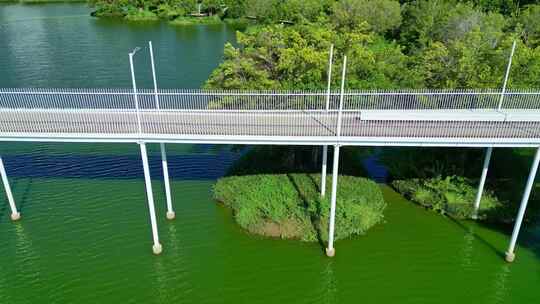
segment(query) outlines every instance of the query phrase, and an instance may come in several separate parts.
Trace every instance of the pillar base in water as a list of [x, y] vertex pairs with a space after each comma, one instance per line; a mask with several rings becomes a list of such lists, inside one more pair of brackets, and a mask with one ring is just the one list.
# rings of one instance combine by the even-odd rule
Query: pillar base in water
[[166, 216], [166, 217], [168, 220], [172, 220], [175, 219], [176, 215], [175, 217], [175, 212], [173, 211], [167, 211]]
[[162, 253], [162, 245], [158, 243], [158, 244], [153, 245], [152, 250], [153, 248], [153, 253], [156, 255], [158, 255]]
[[12, 213], [11, 216], [11, 220], [14, 221], [18, 221], [21, 217], [20, 213], [18, 212], [14, 213]]
[[471, 217], [472, 220], [478, 220], [478, 215], [477, 214], [473, 214]]
[[515, 259], [515, 254], [512, 252], [506, 252], [505, 260], [510, 263], [512, 263]]
[[335, 248], [329, 249], [330, 248], [326, 248], [326, 255], [329, 257], [334, 257], [335, 255]]

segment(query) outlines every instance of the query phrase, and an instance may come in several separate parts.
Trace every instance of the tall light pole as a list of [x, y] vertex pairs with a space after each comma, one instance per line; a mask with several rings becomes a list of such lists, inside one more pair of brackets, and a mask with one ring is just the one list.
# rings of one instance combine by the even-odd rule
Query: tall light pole
[[[332, 73], [333, 55], [334, 45], [332, 44], [330, 48], [329, 57], [327, 83], [326, 104], [325, 108], [326, 112], [325, 114], [328, 116], [329, 107], [330, 103], [331, 87], [331, 79]], [[323, 149], [322, 159], [321, 178], [321, 186], [320, 193], [321, 197], [324, 197], [326, 192], [326, 184], [327, 166], [327, 162], [328, 146], [324, 144]]]
[[[149, 165], [146, 146], [145, 142], [141, 140], [139, 143], [143, 165], [143, 169], [145, 181], [145, 185], [149, 210], [150, 219], [153, 239], [153, 245], [152, 249], [154, 254], [159, 255], [162, 251], [162, 246], [159, 241], [159, 237], [158, 233], [157, 222], [155, 212], [155, 207], [152, 187], [150, 173]], [[143, 134], [142, 133], [141, 121], [137, 91], [133, 61], [133, 56], [141, 49], [137, 47], [129, 54], [132, 81], [133, 89], [133, 93], [138, 124], [139, 135]]]
[[[164, 143], [160, 143], [161, 156], [165, 190], [166, 197], [167, 211], [166, 215], [167, 219], [172, 220], [175, 218], [175, 213], [172, 206], [172, 200], [169, 179], [168, 165], [166, 153], [165, 144]], [[155, 68], [155, 63], [154, 59], [153, 46], [151, 41], [148, 41], [149, 47], [151, 62], [153, 81], [154, 87], [154, 93], [156, 109], [158, 110], [160, 109], [159, 98]]]

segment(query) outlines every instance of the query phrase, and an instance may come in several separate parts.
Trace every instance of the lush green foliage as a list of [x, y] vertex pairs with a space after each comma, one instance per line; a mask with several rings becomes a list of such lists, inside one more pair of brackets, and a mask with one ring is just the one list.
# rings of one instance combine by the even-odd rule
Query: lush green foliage
[[361, 26], [364, 22], [368, 24], [370, 29], [377, 33], [384, 33], [390, 30], [396, 29], [401, 24], [401, 9], [398, 1], [390, 0], [380, 0], [376, 1], [370, 0], [343, 0], [335, 2], [333, 9], [333, 17], [339, 28], [349, 29], [353, 30]]
[[532, 47], [536, 47], [540, 46], [540, 5], [528, 5], [518, 18], [523, 27], [523, 36], [525, 41], [528, 45]]
[[[452, 0], [432, 1], [424, 0], [406, 1], [400, 6], [399, 1], [350, 0], [320, 1], [318, 6], [309, 1], [301, 2], [312, 9], [303, 8], [296, 13], [293, 9], [286, 12], [293, 15], [285, 17], [284, 4], [292, 1], [263, 1], [253, 7], [259, 24], [238, 35], [240, 47], [236, 48], [229, 44], [225, 46], [224, 62], [212, 74], [206, 85], [210, 88], [247, 89], [319, 89], [326, 86], [328, 51], [331, 44], [335, 45], [337, 55], [347, 54], [349, 58], [347, 80], [347, 87], [357, 89], [412, 88], [496, 88], [501, 86], [512, 42], [518, 39], [518, 50], [514, 59], [509, 85], [513, 88], [540, 87], [540, 48], [537, 48], [540, 30], [540, 10], [537, 5], [521, 7], [509, 5], [508, 1], [460, 1]], [[337, 88], [340, 75], [340, 60], [336, 60], [333, 77], [333, 86]], [[294, 25], [282, 24], [283, 19], [291, 20]]]
[[215, 16], [211, 16], [211, 17], [202, 18], [182, 17], [178, 17], [171, 21], [170, 22], [171, 25], [182, 25], [203, 24], [219, 24], [221, 23], [221, 19], [219, 17]]
[[[328, 227], [329, 200], [327, 195], [325, 199], [320, 198], [319, 191], [320, 175], [297, 174], [279, 175], [255, 175], [226, 177], [219, 180], [214, 188], [215, 199], [221, 202], [233, 209], [235, 219], [240, 226], [252, 233], [269, 236], [298, 239], [305, 241], [313, 241], [326, 242], [328, 237], [327, 231]], [[364, 234], [369, 228], [383, 220], [383, 212], [386, 206], [380, 188], [373, 182], [360, 177], [340, 176], [336, 206], [336, 228], [335, 235], [336, 239], [343, 239], [351, 236]], [[330, 176], [327, 182], [331, 183]]]
[[[385, 40], [368, 31], [367, 26], [364, 22], [364, 26], [351, 31], [341, 32], [334, 28], [311, 24], [303, 24], [295, 26], [275, 25], [248, 28], [247, 33], [238, 33], [238, 42], [244, 47], [235, 49], [230, 43], [225, 46], [224, 62], [212, 73], [206, 87], [214, 88], [243, 89], [320, 89], [325, 82], [329, 48], [332, 43], [336, 45], [336, 52], [347, 52], [350, 57], [348, 79], [348, 85], [352, 87], [385, 88], [410, 87], [414, 85], [414, 76], [408, 68], [407, 59], [397, 44]], [[340, 63], [336, 63], [334, 71], [334, 86], [339, 82]]]
[[[443, 214], [447, 214], [456, 218], [464, 219], [473, 217], [474, 211], [474, 203], [477, 189], [471, 186], [471, 181], [461, 177], [449, 176], [445, 178], [437, 177], [438, 178], [421, 179], [397, 180], [392, 183], [395, 189], [407, 198], [421, 205]], [[478, 217], [482, 219], [494, 214], [502, 205], [492, 192], [486, 190], [481, 200]]]

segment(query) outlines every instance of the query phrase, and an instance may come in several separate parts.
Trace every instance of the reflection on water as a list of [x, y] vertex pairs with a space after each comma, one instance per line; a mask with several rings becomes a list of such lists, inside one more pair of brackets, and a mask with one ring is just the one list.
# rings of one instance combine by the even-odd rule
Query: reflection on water
[[17, 259], [11, 263], [16, 264], [17, 272], [17, 278], [11, 278], [17, 281], [27, 282], [30, 286], [34, 286], [34, 288], [42, 288], [41, 273], [40, 265], [42, 261], [40, 255], [33, 246], [31, 238], [27, 233], [22, 222], [14, 222], [15, 244], [15, 255]]
[[469, 226], [470, 227], [466, 227], [466, 230], [463, 236], [463, 243], [462, 247], [460, 251], [460, 256], [461, 266], [465, 269], [470, 269], [473, 265], [474, 264], [473, 259], [473, 248], [475, 237], [474, 228]]
[[333, 267], [334, 267], [332, 260], [328, 260], [324, 269], [324, 270], [321, 274], [321, 280], [323, 281], [321, 293], [323, 297], [321, 302], [330, 304], [339, 303], [337, 295], [338, 290], [337, 289], [337, 281], [335, 276]]
[[509, 292], [508, 286], [508, 282], [510, 278], [511, 270], [512, 266], [509, 264], [503, 263], [498, 269], [495, 275], [493, 283], [493, 290], [492, 297], [489, 303], [507, 303], [507, 296]]

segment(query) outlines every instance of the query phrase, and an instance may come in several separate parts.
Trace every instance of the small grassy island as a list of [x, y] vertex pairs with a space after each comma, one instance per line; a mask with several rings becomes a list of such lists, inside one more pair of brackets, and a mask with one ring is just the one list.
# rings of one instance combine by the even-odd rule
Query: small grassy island
[[[330, 193], [321, 199], [319, 191], [320, 175], [299, 173], [297, 174], [268, 174], [224, 177], [218, 180], [214, 188], [214, 196], [217, 201], [221, 202], [233, 210], [235, 220], [243, 228], [251, 233], [271, 237], [277, 237], [285, 239], [297, 239], [309, 242], [326, 242], [328, 238], [328, 217], [330, 202]], [[335, 236], [337, 240], [364, 234], [374, 225], [383, 221], [383, 212], [386, 207], [381, 190], [376, 183], [362, 177], [340, 176], [336, 205], [336, 227]], [[327, 181], [327, 185], [331, 185], [331, 176]]]
[[[471, 181], [465, 178], [457, 176], [449, 176], [445, 178], [440, 177], [421, 179], [396, 180], [392, 182], [392, 186], [400, 193], [410, 200], [432, 210], [460, 219], [469, 219], [474, 217], [474, 203], [477, 192], [477, 188], [473, 187]], [[503, 205], [490, 190], [485, 190], [482, 196], [477, 216], [478, 219], [492, 219], [494, 215]]]

